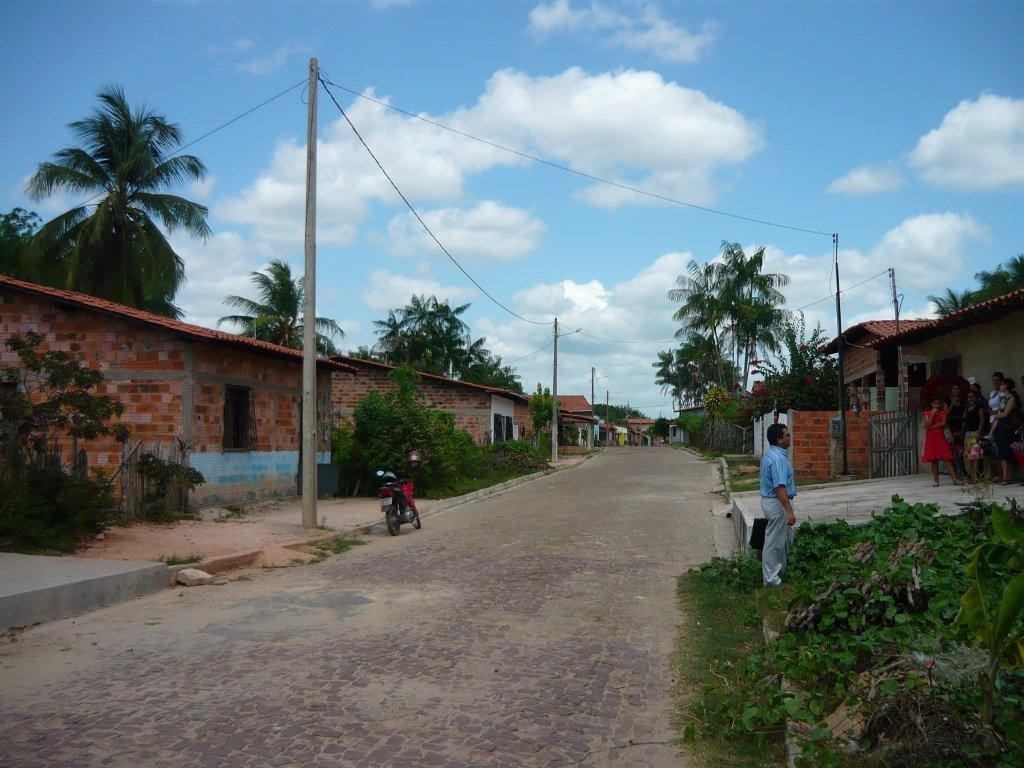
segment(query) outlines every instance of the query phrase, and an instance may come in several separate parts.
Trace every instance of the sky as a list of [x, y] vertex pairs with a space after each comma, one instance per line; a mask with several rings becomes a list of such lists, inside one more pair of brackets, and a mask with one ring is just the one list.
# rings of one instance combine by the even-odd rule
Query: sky
[[[22, 206], [48, 219], [83, 201], [66, 195], [31, 201], [23, 188], [38, 164], [75, 140], [66, 124], [89, 115], [103, 86], [121, 85], [131, 103], [148, 106], [178, 124], [209, 172], [204, 182], [173, 191], [208, 206], [212, 234], [204, 243], [176, 233], [171, 241], [186, 263], [187, 282], [176, 297], [189, 322], [210, 326], [232, 311], [221, 303], [226, 295], [254, 296], [249, 274], [277, 257], [303, 272], [307, 68], [315, 56], [335, 98], [390, 176], [448, 251], [497, 302], [484, 295], [425, 234], [323, 89], [318, 96], [317, 314], [335, 319], [346, 333], [341, 350], [374, 344], [373, 322], [420, 293], [464, 304], [473, 335], [517, 369], [527, 391], [552, 384], [552, 318], [559, 318], [558, 392], [590, 396], [593, 367], [597, 401], [637, 407], [652, 416], [672, 414], [672, 400], [655, 384], [652, 363], [679, 329], [667, 293], [692, 260], [703, 263], [719, 256], [722, 240], [767, 249], [767, 270], [788, 275], [787, 305], [836, 336], [832, 233], [838, 233], [843, 326], [894, 316], [887, 269], [894, 268], [904, 318], [930, 316], [929, 295], [972, 287], [974, 274], [1024, 252], [1024, 4], [1015, 2], [691, 2], [378, 0], [298, 3], [210, 1], [61, 2], [5, 0], [0, 30], [0, 73], [8, 84], [0, 137], [0, 211]], [[391, 106], [490, 142], [476, 141], [394, 110]], [[591, 176], [650, 192], [675, 204], [596, 181]]]

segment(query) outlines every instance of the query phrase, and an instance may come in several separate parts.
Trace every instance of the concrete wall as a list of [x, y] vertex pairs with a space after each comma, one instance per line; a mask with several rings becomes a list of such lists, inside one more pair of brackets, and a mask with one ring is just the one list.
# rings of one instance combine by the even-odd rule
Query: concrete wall
[[1024, 373], [1024, 309], [1010, 314], [1000, 319], [965, 328], [921, 343], [925, 357], [929, 361], [961, 355], [961, 374], [966, 378], [973, 375], [981, 385], [986, 396], [990, 388], [990, 377], [992, 372], [998, 370], [1015, 379], [1019, 386], [1021, 377]]

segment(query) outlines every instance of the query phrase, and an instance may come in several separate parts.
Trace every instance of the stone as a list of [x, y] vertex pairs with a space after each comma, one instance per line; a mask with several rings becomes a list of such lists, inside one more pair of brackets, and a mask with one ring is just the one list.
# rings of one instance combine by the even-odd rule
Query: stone
[[106, 538], [105, 534], [101, 532], [101, 533], [96, 534], [95, 539], [98, 541], [102, 541]]
[[187, 568], [178, 572], [176, 576], [177, 583], [187, 587], [205, 585], [213, 582], [214, 576], [201, 570], [193, 568]]

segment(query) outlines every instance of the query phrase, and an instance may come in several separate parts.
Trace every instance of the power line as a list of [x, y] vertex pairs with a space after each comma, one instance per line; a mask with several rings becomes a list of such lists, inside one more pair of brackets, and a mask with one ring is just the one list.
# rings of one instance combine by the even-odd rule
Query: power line
[[[883, 275], [889, 274], [887, 269], [862, 281], [841, 290], [840, 294], [843, 295], [847, 292], [865, 284]], [[834, 299], [836, 295], [832, 294], [833, 295], [826, 296], [789, 311], [793, 312], [797, 312], [825, 301]]]
[[320, 82], [329, 96], [360, 142], [374, 161], [382, 173], [411, 212], [427, 233], [455, 266], [486, 296], [499, 307], [509, 314], [525, 322], [537, 325], [550, 325], [553, 323], [533, 320], [522, 316], [512, 310], [499, 301], [484, 288], [452, 255], [431, 230], [385, 169], [356, 128], [338, 101], [328, 87], [328, 82], [321, 77]]
[[321, 77], [321, 82], [328, 83], [354, 96], [374, 103], [399, 113], [461, 136], [526, 159], [597, 182], [662, 201], [744, 221], [811, 234], [832, 237], [833, 233], [804, 228], [741, 215], [691, 203], [614, 181], [581, 171], [516, 150], [456, 129], [423, 116], [415, 114], [380, 100], [371, 97], [330, 81], [324, 81]]
[[[302, 85], [308, 82], [305, 77], [304, 79], [234, 117], [184, 145], [180, 147], [167, 156], [167, 160], [176, 156], [188, 148], [229, 126]], [[106, 190], [96, 193], [75, 207], [85, 206], [97, 198], [105, 194]]]
[[580, 335], [595, 339], [614, 343], [629, 344], [672, 344], [676, 343], [677, 339], [669, 340], [625, 340], [602, 337], [586, 333], [581, 331]]
[[510, 361], [506, 361], [505, 364], [510, 365], [515, 363], [526, 359], [532, 357], [552, 345], [553, 341], [547, 341], [543, 346], [528, 354], [519, 358]]

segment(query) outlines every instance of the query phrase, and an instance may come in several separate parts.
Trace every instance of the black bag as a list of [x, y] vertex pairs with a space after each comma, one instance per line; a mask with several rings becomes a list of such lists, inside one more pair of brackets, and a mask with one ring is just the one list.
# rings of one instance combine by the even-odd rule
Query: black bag
[[765, 539], [765, 535], [768, 519], [763, 517], [754, 518], [754, 522], [750, 537], [749, 545], [751, 549], [758, 551], [763, 550]]

